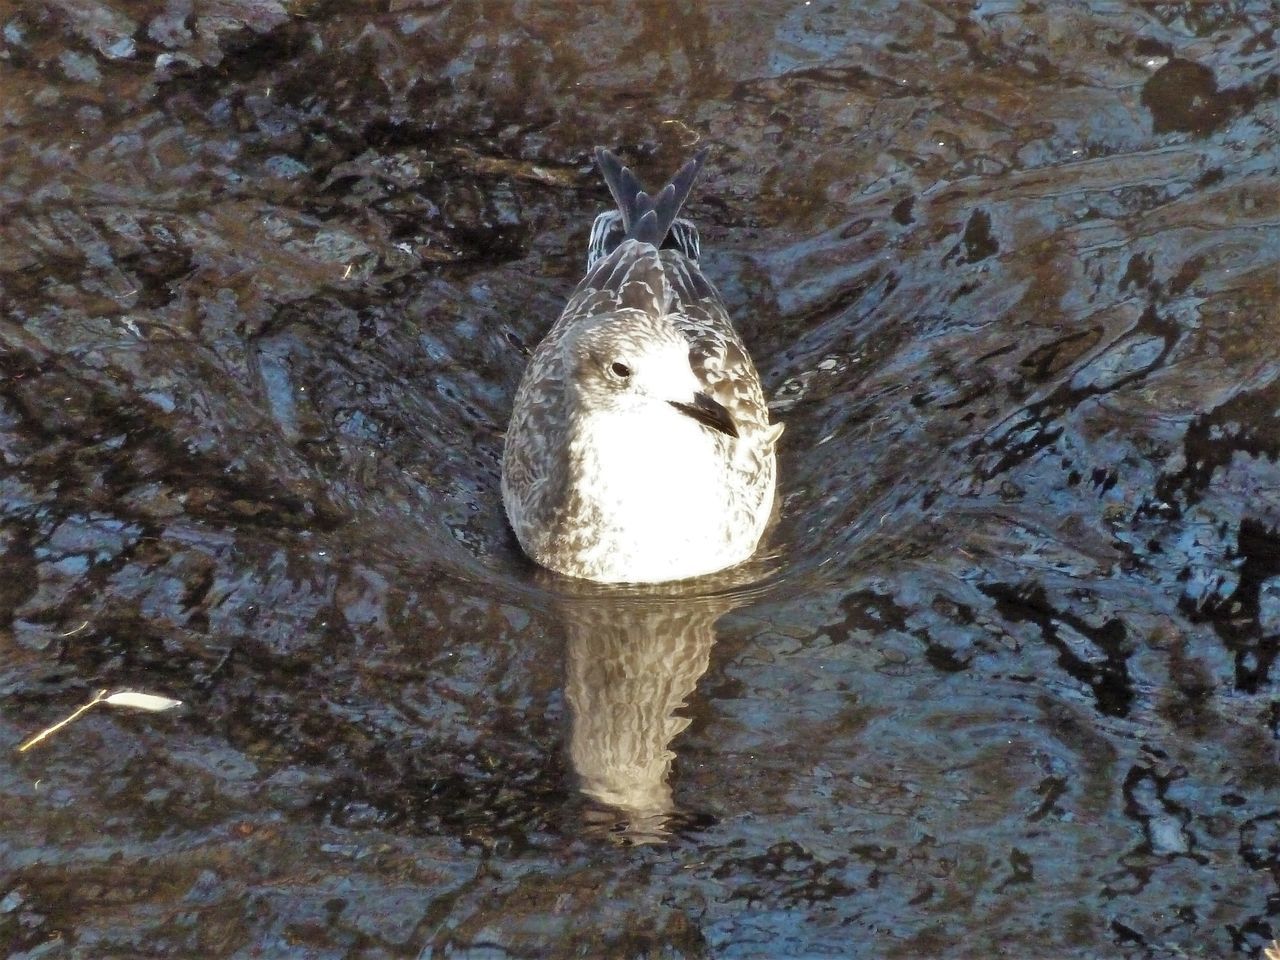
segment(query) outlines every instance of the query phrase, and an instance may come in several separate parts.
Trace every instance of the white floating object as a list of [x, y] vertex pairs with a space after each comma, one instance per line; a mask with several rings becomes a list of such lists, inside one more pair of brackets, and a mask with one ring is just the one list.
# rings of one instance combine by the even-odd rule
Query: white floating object
[[165, 711], [181, 705], [182, 701], [149, 694], [132, 691], [121, 691], [105, 698], [105, 702], [114, 706], [123, 706], [136, 708], [153, 712]]

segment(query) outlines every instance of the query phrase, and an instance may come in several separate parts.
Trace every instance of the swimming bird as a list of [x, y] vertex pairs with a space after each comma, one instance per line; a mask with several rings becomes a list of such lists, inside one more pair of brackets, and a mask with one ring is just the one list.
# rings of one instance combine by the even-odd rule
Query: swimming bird
[[771, 424], [757, 371], [717, 291], [701, 272], [699, 233], [690, 221], [677, 218], [708, 152], [699, 152], [657, 195], [650, 195], [612, 152], [597, 147], [596, 160], [618, 209], [598, 215], [591, 231], [586, 272], [561, 315], [532, 356], [519, 387], [504, 447], [501, 488], [507, 516], [523, 551], [538, 564], [565, 575], [601, 582], [653, 583], [695, 577], [736, 565], [754, 553], [773, 507], [776, 477], [776, 447], [783, 425]]

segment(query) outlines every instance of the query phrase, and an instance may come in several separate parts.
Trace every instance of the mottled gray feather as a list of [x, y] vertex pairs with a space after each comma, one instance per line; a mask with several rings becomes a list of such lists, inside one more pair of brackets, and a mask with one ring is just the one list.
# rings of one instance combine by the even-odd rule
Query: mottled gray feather
[[[571, 296], [565, 310], [534, 353], [518, 391], [504, 453], [503, 494], [512, 525], [525, 551], [541, 564], [563, 573], [601, 581], [673, 579], [739, 563], [754, 550], [774, 500], [776, 445], [782, 427], [770, 424], [759, 376], [719, 294], [699, 268], [697, 230], [677, 218], [707, 151], [687, 163], [668, 186], [652, 198], [608, 150], [596, 154], [619, 211], [598, 218], [592, 230], [588, 271]], [[648, 457], [651, 470], [671, 455], [660, 442], [664, 429], [679, 435], [690, 460], [670, 463], [671, 475], [655, 475], [655, 482], [671, 485], [671, 518], [643, 515], [656, 508], [652, 501], [638, 514], [618, 499], [626, 477], [598, 473], [603, 468], [584, 425], [596, 414], [578, 379], [584, 375], [574, 352], [588, 336], [641, 354], [659, 341], [670, 344], [685, 372], [669, 371], [727, 409], [738, 437], [684, 420], [676, 402], [653, 404], [654, 438], [637, 437], [636, 456]], [[714, 506], [694, 517], [700, 529], [685, 531], [676, 520], [686, 471], [689, 493]], [[668, 576], [664, 559], [652, 555], [663, 546], [644, 540], [665, 521], [688, 542], [672, 543]], [[660, 249], [673, 225], [682, 224], [675, 245]]]

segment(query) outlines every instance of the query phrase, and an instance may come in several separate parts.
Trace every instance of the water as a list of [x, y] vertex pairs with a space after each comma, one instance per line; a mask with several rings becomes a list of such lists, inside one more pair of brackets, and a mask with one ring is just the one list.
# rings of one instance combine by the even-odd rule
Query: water
[[[184, 700], [174, 714], [97, 711], [1, 766], [0, 939], [13, 957], [1253, 957], [1280, 930], [1280, 710], [1275, 677], [1280, 621], [1280, 247], [1275, 9], [1269, 3], [1054, 5], [892, 3], [717, 5], [277, 4], [244, 0], [207, 11], [154, 3], [0, 7], [0, 615], [2, 742], [14, 745], [105, 688], [134, 687]], [[501, 516], [497, 487], [501, 434], [524, 362], [580, 274], [587, 228], [606, 196], [587, 160], [596, 142], [614, 146], [655, 181], [698, 142], [714, 148], [694, 205], [708, 259], [784, 419], [780, 519], [757, 561], [714, 582], [652, 591], [600, 591], [544, 577], [522, 560]]]

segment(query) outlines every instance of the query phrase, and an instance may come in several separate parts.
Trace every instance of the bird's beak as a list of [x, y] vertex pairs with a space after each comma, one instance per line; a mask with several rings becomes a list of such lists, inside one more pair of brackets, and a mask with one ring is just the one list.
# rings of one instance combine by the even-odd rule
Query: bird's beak
[[668, 401], [676, 409], [701, 423], [730, 436], [737, 438], [740, 434], [728, 410], [705, 393], [699, 392], [694, 395], [691, 403]]

